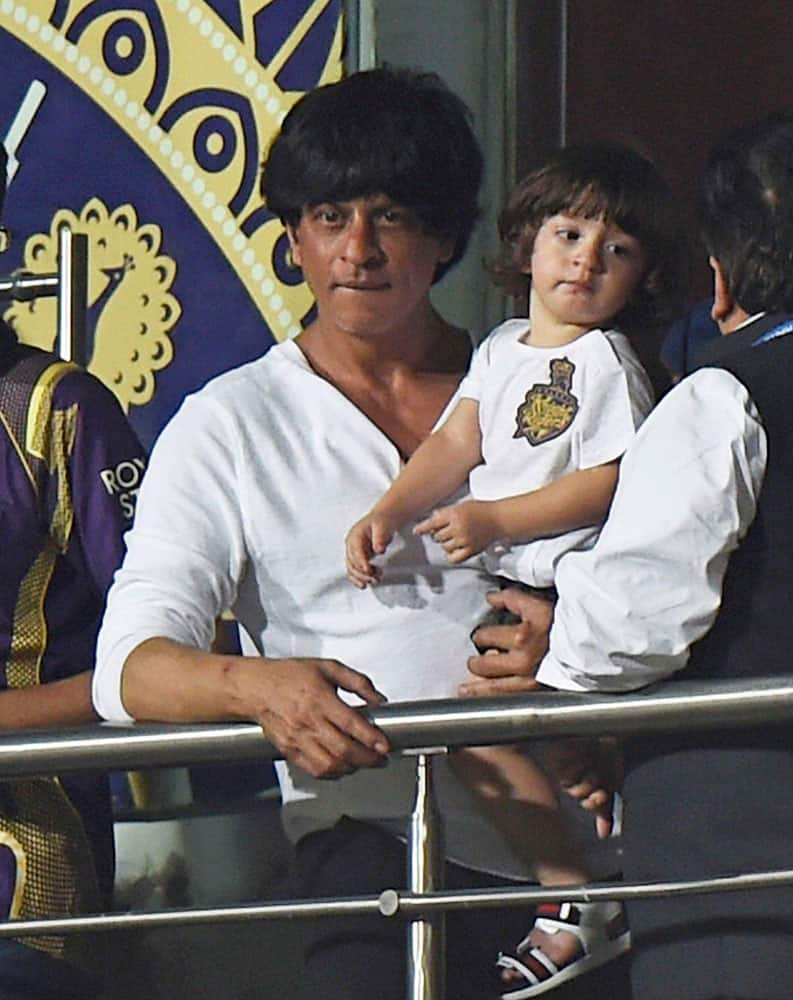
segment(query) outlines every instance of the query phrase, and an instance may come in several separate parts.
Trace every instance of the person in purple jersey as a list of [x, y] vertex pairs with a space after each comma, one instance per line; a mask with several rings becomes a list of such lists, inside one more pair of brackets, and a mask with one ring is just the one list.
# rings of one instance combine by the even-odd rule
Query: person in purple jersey
[[[96, 719], [89, 695], [95, 642], [107, 590], [124, 553], [123, 535], [131, 523], [146, 456], [113, 395], [94, 377], [46, 352], [19, 344], [12, 330], [0, 321], [0, 531], [3, 541], [3, 571], [0, 577], [0, 728], [13, 729], [70, 726]], [[102, 910], [110, 900], [114, 870], [112, 823], [107, 775], [83, 774], [75, 776], [0, 782], [0, 916], [7, 921], [65, 916]], [[40, 1000], [94, 997], [99, 989], [96, 946], [83, 936], [0, 939], [0, 1000]], [[5, 194], [6, 154], [0, 144], [0, 207]]]

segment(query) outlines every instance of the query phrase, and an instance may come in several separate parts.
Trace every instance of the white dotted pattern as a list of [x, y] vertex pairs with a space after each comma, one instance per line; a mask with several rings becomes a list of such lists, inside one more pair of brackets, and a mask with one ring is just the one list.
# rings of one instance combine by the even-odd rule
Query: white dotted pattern
[[[242, 265], [250, 271], [252, 280], [266, 300], [287, 336], [293, 337], [300, 331], [290, 311], [285, 308], [280, 294], [275, 293], [275, 283], [266, 274], [266, 268], [219, 200], [184, 152], [175, 148], [172, 140], [108, 73], [72, 44], [67, 44], [66, 40], [50, 23], [42, 23], [41, 18], [13, 0], [0, 0], [0, 14], [9, 16], [29, 33], [37, 35], [59, 58], [63, 58], [95, 88], [97, 98], [108, 98], [145, 136], [150, 144], [170, 165], [190, 190], [199, 197], [220, 235], [240, 258]], [[280, 124], [288, 111], [232, 41], [228, 40], [222, 25], [218, 25], [197, 5], [188, 0], [168, 0], [215, 50], [220, 51], [254, 101], [261, 106]]]

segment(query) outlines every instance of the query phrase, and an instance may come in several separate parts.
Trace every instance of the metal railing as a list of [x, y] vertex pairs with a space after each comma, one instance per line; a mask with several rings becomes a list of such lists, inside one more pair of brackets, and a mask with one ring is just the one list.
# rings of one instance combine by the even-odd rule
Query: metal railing
[[57, 341], [56, 352], [61, 359], [83, 365], [87, 363], [85, 355], [87, 311], [88, 243], [86, 234], [75, 234], [67, 223], [63, 223], [58, 230], [58, 272], [43, 274], [33, 274], [20, 271], [0, 278], [0, 300], [29, 301], [36, 298], [57, 296]]
[[[443, 996], [444, 914], [450, 909], [536, 904], [548, 900], [569, 901], [620, 900], [793, 885], [793, 871], [774, 871], [703, 880], [642, 884], [598, 884], [562, 889], [512, 887], [449, 892], [442, 890], [442, 832], [432, 793], [431, 756], [448, 748], [569, 736], [624, 735], [762, 726], [793, 721], [793, 676], [751, 681], [673, 682], [648, 693], [602, 695], [538, 692], [529, 696], [392, 704], [365, 713], [384, 732], [396, 752], [416, 755], [416, 798], [408, 835], [408, 892], [387, 888], [378, 896], [278, 902], [144, 913], [109, 914], [0, 924], [0, 937], [62, 934], [255, 920], [372, 914], [408, 920], [408, 999], [432, 1000]], [[280, 754], [255, 724], [183, 725], [140, 724], [125, 726], [101, 724], [69, 730], [0, 733], [0, 778], [18, 778], [99, 768], [117, 770], [214, 762], [234, 763], [278, 758]]]

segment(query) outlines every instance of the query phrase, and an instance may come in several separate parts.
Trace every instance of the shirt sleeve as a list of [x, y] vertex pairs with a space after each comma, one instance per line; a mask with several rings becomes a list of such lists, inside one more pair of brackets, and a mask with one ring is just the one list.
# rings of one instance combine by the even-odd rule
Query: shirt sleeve
[[[138, 489], [146, 466], [145, 453], [115, 397], [99, 380], [83, 371], [67, 375], [57, 387], [53, 403], [52, 434], [61, 439], [54, 447], [54, 453], [66, 464], [66, 480], [71, 496], [72, 526], [67, 559], [74, 546], [88, 571], [88, 582], [102, 601], [122, 560], [124, 551], [124, 535], [132, 525]], [[51, 477], [49, 484], [52, 490], [63, 489], [57, 477]]]
[[633, 439], [637, 430], [651, 411], [654, 402], [653, 391], [647, 374], [623, 335], [614, 333], [610, 338], [599, 333], [594, 345], [597, 349], [586, 385], [586, 412], [580, 422], [578, 467], [583, 469], [595, 467], [621, 458]]
[[548, 653], [538, 669], [537, 680], [556, 689], [583, 691], [630, 691], [667, 677], [686, 666], [690, 645], [709, 631], [719, 609], [723, 579], [730, 555], [753, 522], [766, 465], [767, 438], [745, 387], [727, 371], [701, 370], [683, 381], [665, 397], [640, 430], [622, 462], [619, 483], [609, 516], [594, 549], [565, 556], [557, 571], [558, 600]]
[[216, 616], [233, 604], [246, 561], [243, 527], [237, 499], [239, 494], [237, 434], [224, 410], [205, 398], [188, 398], [157, 439], [138, 499], [134, 528], [127, 537], [127, 553], [122, 567], [114, 580], [98, 641], [93, 693], [96, 710], [106, 719], [129, 721], [121, 696], [121, 676], [125, 660], [136, 647], [149, 638], [164, 637], [197, 648], [210, 648]]

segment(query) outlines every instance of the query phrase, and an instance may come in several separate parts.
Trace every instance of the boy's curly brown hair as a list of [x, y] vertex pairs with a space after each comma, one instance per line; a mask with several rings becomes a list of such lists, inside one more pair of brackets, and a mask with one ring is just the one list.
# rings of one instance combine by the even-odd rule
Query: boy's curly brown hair
[[601, 143], [565, 147], [542, 166], [532, 171], [517, 184], [499, 217], [498, 226], [502, 243], [501, 254], [489, 268], [493, 280], [514, 295], [524, 295], [530, 286], [529, 268], [536, 234], [547, 219], [558, 214], [601, 220], [615, 225], [640, 242], [648, 258], [647, 269], [631, 299], [618, 316], [610, 319], [614, 325], [626, 329], [648, 326], [657, 327], [668, 321], [680, 306], [688, 277], [690, 254], [670, 189], [656, 168], [648, 159], [624, 145]]

